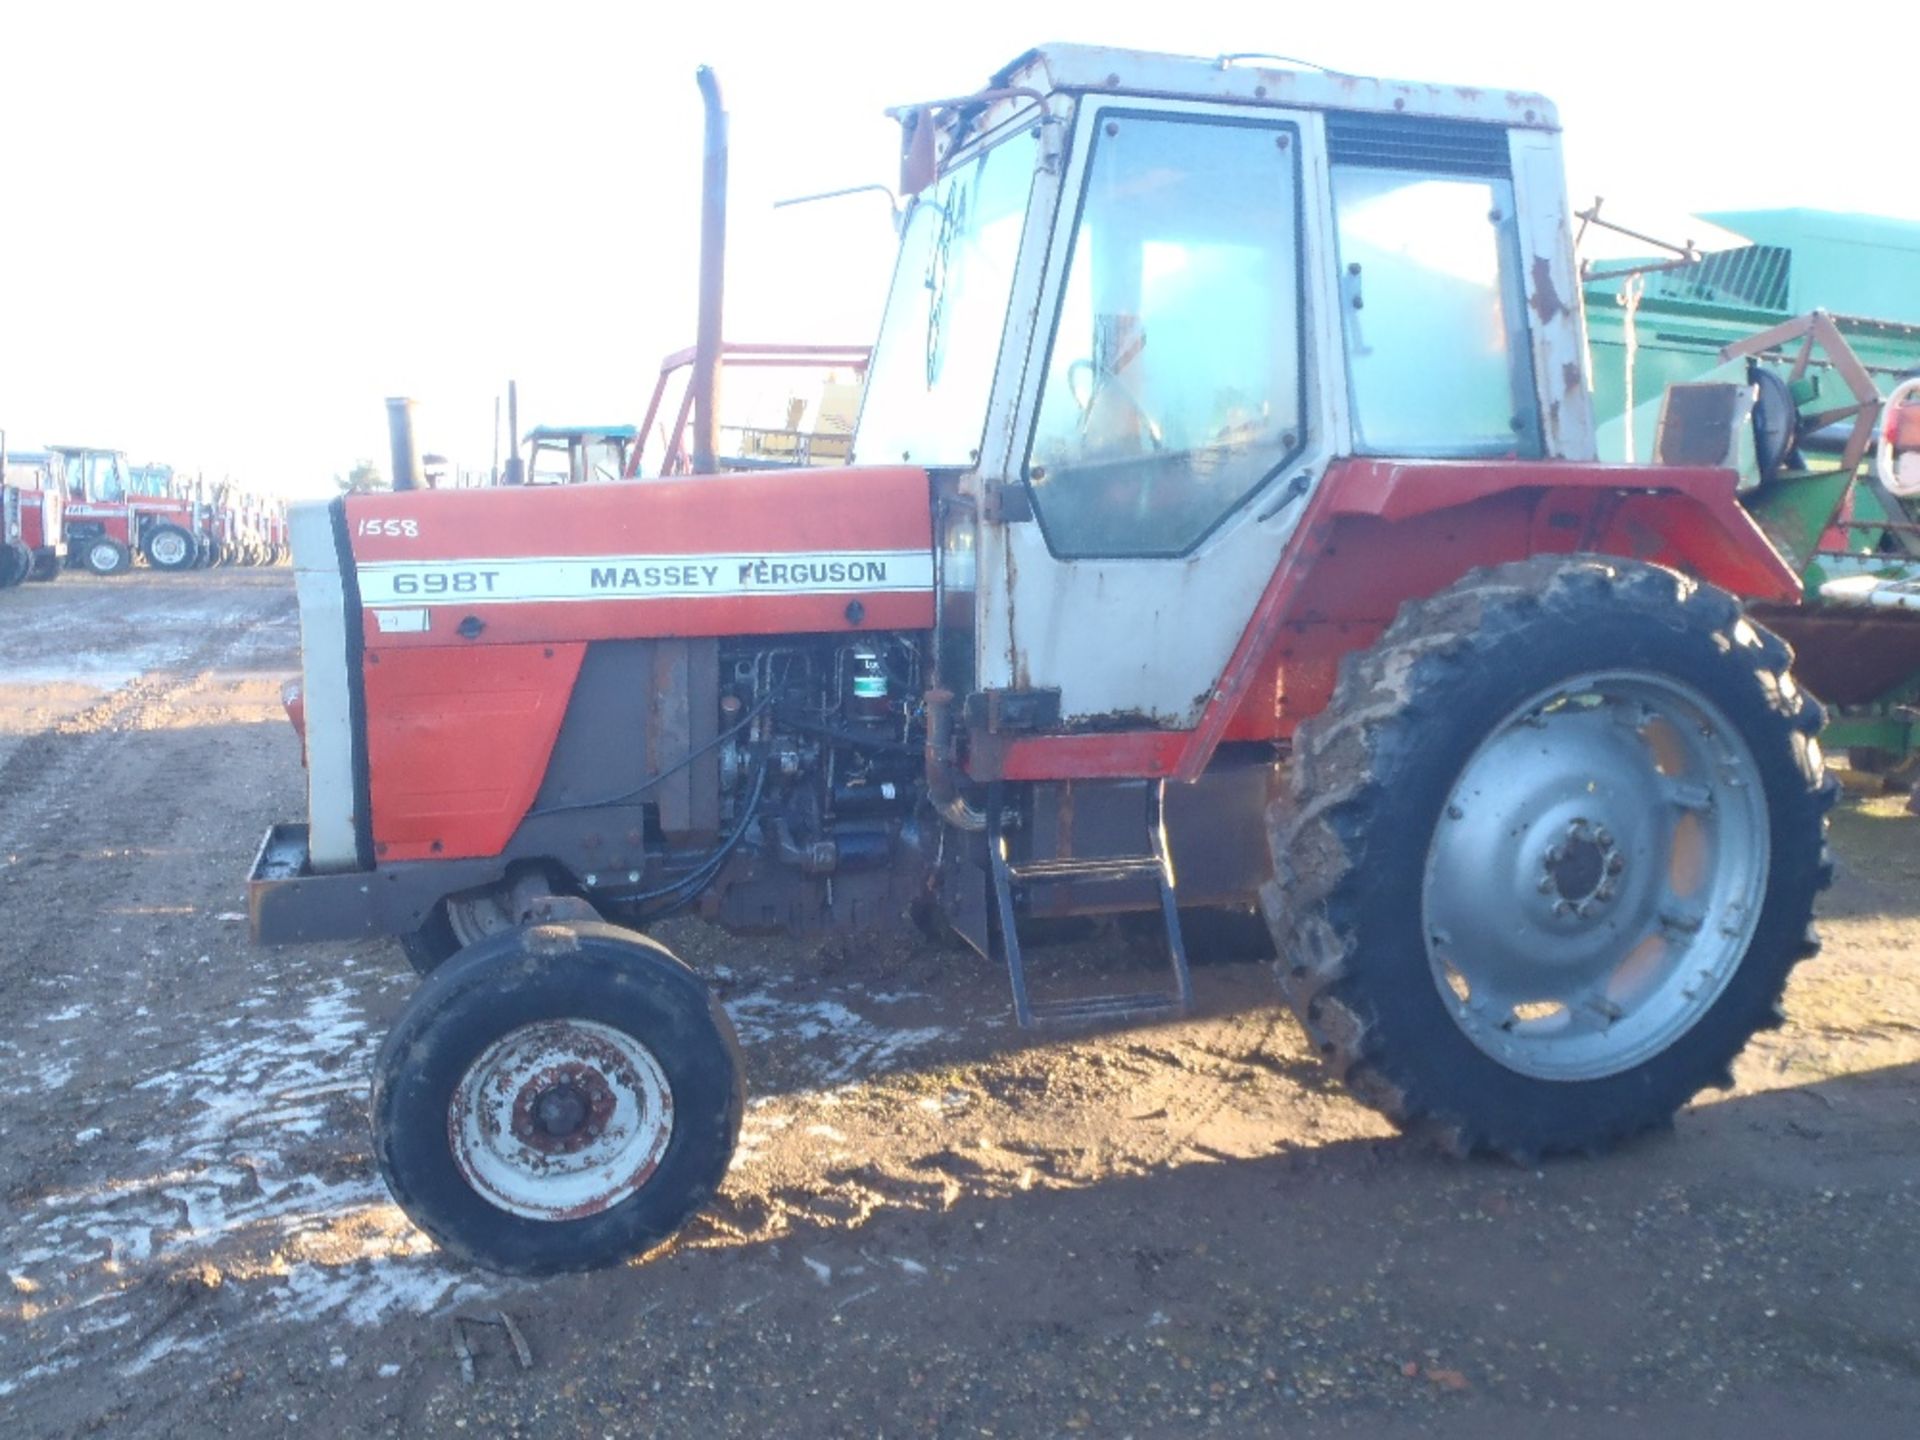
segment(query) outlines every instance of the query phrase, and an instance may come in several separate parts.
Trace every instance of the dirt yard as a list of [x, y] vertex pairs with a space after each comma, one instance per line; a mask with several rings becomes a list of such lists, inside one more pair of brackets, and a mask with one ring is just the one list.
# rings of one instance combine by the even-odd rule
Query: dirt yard
[[[276, 694], [297, 663], [297, 621], [285, 571], [60, 579], [0, 594], [0, 1394], [0, 1435], [1056, 1435], [1895, 1436], [1920, 1427], [1920, 827], [1891, 800], [1851, 801], [1834, 821], [1842, 873], [1825, 906], [1826, 949], [1789, 991], [1790, 1023], [1749, 1050], [1732, 1093], [1706, 1097], [1665, 1134], [1606, 1158], [1529, 1168], [1442, 1160], [1409, 1146], [1323, 1080], [1257, 963], [1203, 963], [1195, 1019], [1107, 1033], [1029, 1038], [1010, 1027], [1003, 981], [970, 955], [909, 944], [744, 942], [688, 925], [663, 936], [720, 988], [747, 1045], [753, 1101], [722, 1201], [665, 1252], [613, 1273], [510, 1284], [444, 1262], [388, 1201], [371, 1163], [363, 1113], [369, 1062], [414, 977], [388, 944], [250, 949], [241, 882], [264, 826], [303, 811], [302, 770]], [[471, 1384], [456, 1353], [454, 1317], [505, 1313], [526, 1341], [528, 1368], [498, 1324], [470, 1324]]]

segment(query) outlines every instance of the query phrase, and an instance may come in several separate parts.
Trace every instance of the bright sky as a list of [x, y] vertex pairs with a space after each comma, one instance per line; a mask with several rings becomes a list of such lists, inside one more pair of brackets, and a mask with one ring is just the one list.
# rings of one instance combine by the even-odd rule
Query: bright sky
[[1, 9], [0, 423], [13, 446], [94, 442], [287, 493], [318, 493], [362, 455], [386, 464], [385, 395], [417, 397], [422, 445], [480, 469], [491, 463], [494, 398], [519, 379], [522, 424], [638, 420], [661, 354], [692, 342], [701, 115], [693, 68], [715, 66], [732, 115], [728, 338], [867, 342], [875, 330], [894, 242], [883, 199], [871, 195], [774, 212], [773, 199], [894, 177], [897, 132], [884, 105], [972, 90], [1022, 49], [1052, 39], [1209, 55], [1228, 50], [1276, 50], [1356, 73], [1541, 90], [1559, 103], [1576, 200], [1604, 192], [1610, 214], [1666, 232], [1685, 211], [1800, 205], [1920, 218], [1920, 188], [1890, 185], [1886, 145], [1911, 125], [1898, 84], [1845, 86], [1847, 147], [1834, 117], [1817, 113], [1837, 72], [1801, 71], [1780, 27], [1710, 8], [1628, 0], [1600, 9], [1520, 0], [1282, 6], [1209, 0], [1051, 8], [994, 0], [966, 4], [546, 3], [513, 5], [346, 0], [310, 5], [62, 1]]

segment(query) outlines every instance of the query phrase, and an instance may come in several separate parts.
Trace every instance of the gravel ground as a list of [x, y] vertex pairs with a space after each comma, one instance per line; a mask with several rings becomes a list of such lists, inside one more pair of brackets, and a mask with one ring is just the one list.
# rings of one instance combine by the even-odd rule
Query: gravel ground
[[[285, 571], [63, 579], [0, 595], [0, 1390], [0, 1435], [1185, 1435], [1912, 1435], [1920, 1408], [1920, 977], [1920, 824], [1891, 800], [1852, 800], [1835, 818], [1842, 874], [1826, 905], [1827, 952], [1796, 976], [1786, 1025], [1747, 1052], [1734, 1091], [1705, 1098], [1664, 1134], [1606, 1158], [1529, 1168], [1441, 1160], [1408, 1145], [1324, 1080], [1257, 965], [1201, 954], [1199, 1013], [1179, 1023], [1034, 1039], [1009, 1026], [1002, 980], [970, 955], [885, 936], [817, 944], [735, 939], [688, 924], [662, 936], [719, 987], [747, 1043], [753, 1098], [735, 1167], [717, 1205], [665, 1251], [612, 1273], [509, 1283], [444, 1262], [388, 1201], [370, 1162], [362, 1109], [369, 1063], [413, 976], [387, 944], [249, 948], [240, 885], [262, 829], [302, 809], [302, 771], [276, 692], [296, 664], [297, 626]], [[455, 1353], [456, 1316], [474, 1355], [470, 1384]], [[502, 1315], [524, 1336], [531, 1367], [516, 1360]], [[1115, 965], [1148, 961], [1114, 938]]]

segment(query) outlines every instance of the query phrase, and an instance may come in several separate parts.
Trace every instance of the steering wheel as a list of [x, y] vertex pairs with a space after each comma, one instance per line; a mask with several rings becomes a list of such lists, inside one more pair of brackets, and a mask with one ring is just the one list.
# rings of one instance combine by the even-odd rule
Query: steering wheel
[[[1092, 419], [1094, 404], [1103, 390], [1111, 390], [1122, 398], [1140, 422], [1155, 452], [1165, 449], [1162, 426], [1145, 407], [1130, 385], [1113, 372], [1099, 366], [1091, 359], [1081, 358], [1070, 362], [1065, 373], [1068, 390], [1080, 410], [1079, 428], [1082, 435], [1086, 434]], [[1086, 379], [1086, 392], [1084, 398], [1076, 381], [1083, 374]]]

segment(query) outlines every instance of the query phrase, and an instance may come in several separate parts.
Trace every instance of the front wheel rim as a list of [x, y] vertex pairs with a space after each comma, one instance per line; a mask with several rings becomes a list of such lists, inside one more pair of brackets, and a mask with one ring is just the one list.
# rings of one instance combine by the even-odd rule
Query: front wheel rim
[[471, 1063], [456, 1084], [448, 1115], [448, 1135], [455, 1166], [472, 1189], [494, 1206], [516, 1216], [546, 1222], [578, 1220], [607, 1211], [641, 1190], [657, 1169], [674, 1132], [672, 1090], [654, 1053], [632, 1035], [598, 1022], [569, 1018], [534, 1022], [507, 1032]]
[[90, 553], [90, 562], [96, 570], [107, 572], [119, 569], [120, 553], [117, 547], [106, 541], [94, 546]]
[[1540, 1079], [1577, 1082], [1619, 1074], [1665, 1051], [1712, 1008], [1739, 967], [1759, 921], [1768, 876], [1770, 837], [1763, 783], [1750, 747], [1717, 706], [1688, 684], [1653, 672], [1611, 671], [1584, 675], [1536, 694], [1504, 716], [1470, 756], [1445, 801], [1430, 845], [1423, 879], [1422, 920], [1428, 960], [1444, 1005], [1467, 1039], [1506, 1068]]

